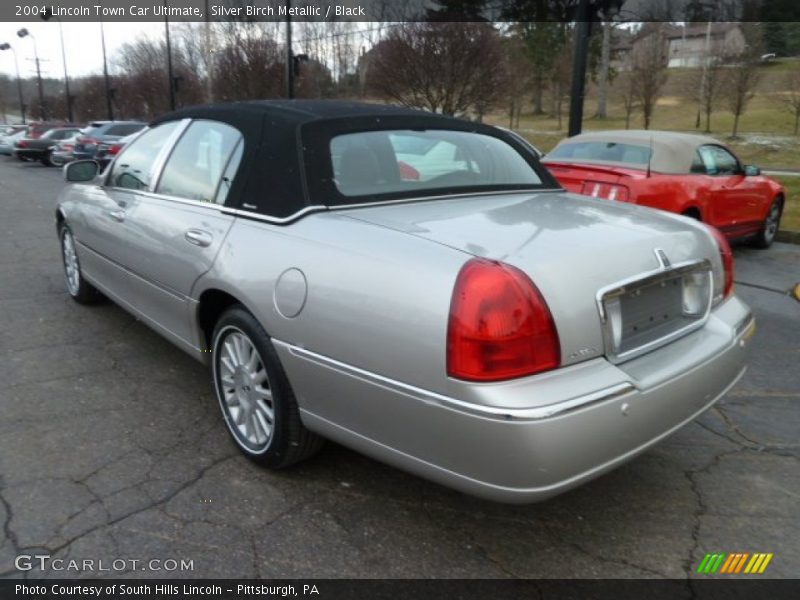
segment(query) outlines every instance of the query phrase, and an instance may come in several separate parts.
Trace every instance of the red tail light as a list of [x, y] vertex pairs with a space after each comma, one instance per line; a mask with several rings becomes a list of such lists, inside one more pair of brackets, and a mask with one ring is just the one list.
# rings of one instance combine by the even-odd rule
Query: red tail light
[[584, 182], [580, 194], [612, 200], [627, 202], [629, 199], [629, 191], [627, 187], [622, 185], [602, 182], [590, 181]]
[[723, 297], [727, 297], [731, 294], [733, 289], [734, 269], [732, 251], [729, 243], [726, 237], [716, 228], [712, 226], [708, 226], [709, 229], [716, 241], [718, 246], [724, 270], [724, 278]]
[[418, 181], [420, 178], [420, 174], [418, 170], [413, 167], [402, 161], [398, 161], [398, 165], [400, 177], [401, 181]]
[[483, 259], [472, 259], [464, 265], [457, 278], [451, 302], [447, 342], [447, 372], [450, 377], [473, 381], [496, 381], [525, 376], [555, 368], [560, 364], [560, 344], [553, 319], [545, 300], [531, 280], [521, 271], [512, 266]]
[[122, 146], [123, 145], [116, 144], [109, 146], [106, 151], [107, 155], [115, 155], [121, 150]]
[[27, 141], [23, 140], [21, 140], [17, 142], [16, 146], [19, 148], [24, 148], [28, 147], [28, 145]]

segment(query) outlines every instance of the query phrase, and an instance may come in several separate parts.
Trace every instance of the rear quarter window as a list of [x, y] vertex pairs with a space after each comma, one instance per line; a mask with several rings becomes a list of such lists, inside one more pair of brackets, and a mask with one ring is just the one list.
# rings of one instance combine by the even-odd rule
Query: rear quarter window
[[336, 189], [344, 196], [353, 197], [404, 193], [425, 195], [447, 188], [502, 188], [506, 186], [536, 186], [543, 183], [537, 173], [514, 148], [502, 140], [488, 135], [464, 131], [427, 129], [419, 131], [411, 130], [367, 131], [333, 136], [329, 149]]
[[548, 154], [546, 158], [578, 160], [592, 160], [637, 165], [646, 165], [650, 159], [651, 151], [648, 146], [633, 144], [599, 141], [591, 141], [587, 142], [577, 142], [561, 144]]

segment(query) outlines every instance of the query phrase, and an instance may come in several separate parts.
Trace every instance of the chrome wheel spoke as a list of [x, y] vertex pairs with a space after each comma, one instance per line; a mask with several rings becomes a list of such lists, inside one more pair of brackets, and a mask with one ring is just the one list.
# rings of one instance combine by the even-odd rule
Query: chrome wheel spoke
[[[265, 423], [271, 424], [273, 423], [274, 419], [274, 415], [272, 407], [267, 404], [264, 400], [258, 400], [256, 403], [257, 409], [255, 413], [264, 419]], [[267, 425], [265, 424], [265, 429], [268, 429]]]

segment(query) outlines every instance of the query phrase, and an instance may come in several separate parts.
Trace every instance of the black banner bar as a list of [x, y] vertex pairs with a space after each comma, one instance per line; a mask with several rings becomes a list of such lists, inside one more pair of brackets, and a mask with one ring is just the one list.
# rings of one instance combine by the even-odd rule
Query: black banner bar
[[304, 598], [310, 600], [429, 600], [497, 600], [530, 598], [544, 600], [553, 599], [598, 600], [748, 600], [752, 599], [795, 600], [800, 597], [800, 580], [788, 580], [731, 578], [725, 579], [652, 580], [370, 580], [293, 579], [289, 580], [157, 580], [123, 579], [61, 580], [36, 579], [0, 581], [0, 597], [4, 600], [84, 600], [94, 598], [109, 600], [135, 599], [142, 600], [173, 600], [196, 599], [219, 600], [251, 600], [271, 598]]
[[[0, 5], [0, 22], [23, 22], [37, 20], [46, 14], [63, 21], [154, 22], [167, 18], [171, 21], [236, 21], [249, 22], [268, 21], [281, 22], [289, 17], [296, 21], [385, 22], [414, 21], [485, 21], [500, 22], [523, 21], [577, 21], [582, 0], [308, 0], [288, 2], [282, 0], [4, 0]], [[587, 0], [590, 21], [609, 20], [621, 22], [662, 21], [666, 22], [747, 21], [800, 21], [800, 2], [792, 0]]]

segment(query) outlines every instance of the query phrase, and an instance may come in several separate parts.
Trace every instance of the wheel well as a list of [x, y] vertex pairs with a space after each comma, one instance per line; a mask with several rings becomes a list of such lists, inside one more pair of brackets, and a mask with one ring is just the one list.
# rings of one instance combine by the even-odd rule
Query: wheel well
[[57, 225], [58, 225], [62, 224], [65, 220], [65, 218], [63, 214], [60, 209], [56, 211], [56, 219]]
[[233, 296], [223, 291], [215, 289], [210, 289], [202, 293], [199, 300], [199, 305], [197, 313], [198, 323], [204, 335], [206, 346], [210, 347], [211, 343], [211, 339], [215, 325], [222, 313], [231, 306], [241, 302]]
[[694, 207], [690, 207], [685, 209], [681, 214], [688, 217], [693, 218], [699, 221], [702, 221], [702, 217], [700, 212], [698, 208]]
[[778, 200], [780, 204], [780, 209], [781, 213], [782, 213], [785, 206], [785, 198], [783, 194], [779, 193], [778, 195], [777, 193], [775, 200]]

